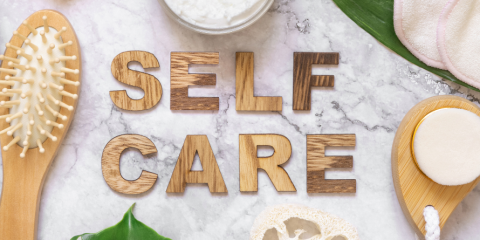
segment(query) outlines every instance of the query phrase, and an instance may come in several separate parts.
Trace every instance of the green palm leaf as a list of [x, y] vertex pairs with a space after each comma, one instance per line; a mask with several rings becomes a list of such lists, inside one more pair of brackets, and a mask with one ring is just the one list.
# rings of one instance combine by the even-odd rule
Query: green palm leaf
[[92, 234], [88, 233], [72, 237], [71, 240], [123, 240], [171, 240], [160, 235], [151, 228], [141, 222], [136, 220], [132, 212], [132, 211], [135, 204], [133, 204], [125, 214], [122, 220], [117, 224], [111, 227], [105, 229], [97, 233]]

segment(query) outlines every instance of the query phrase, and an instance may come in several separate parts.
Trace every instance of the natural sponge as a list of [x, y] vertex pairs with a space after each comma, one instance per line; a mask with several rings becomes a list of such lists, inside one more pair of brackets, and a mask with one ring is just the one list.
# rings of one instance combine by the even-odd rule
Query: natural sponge
[[[320, 232], [321, 233], [308, 239], [315, 240], [330, 240], [339, 236], [344, 238], [347, 240], [358, 240], [359, 238], [356, 229], [349, 223], [342, 219], [319, 210], [300, 205], [286, 204], [284, 205], [279, 205], [267, 208], [256, 218], [250, 233], [250, 240], [262, 240], [269, 229], [275, 228], [277, 232], [279, 240], [290, 239], [290, 235], [285, 224], [286, 221], [292, 218], [297, 218], [311, 222], [315, 224]], [[298, 229], [294, 232], [297, 240], [303, 232], [303, 229]]]

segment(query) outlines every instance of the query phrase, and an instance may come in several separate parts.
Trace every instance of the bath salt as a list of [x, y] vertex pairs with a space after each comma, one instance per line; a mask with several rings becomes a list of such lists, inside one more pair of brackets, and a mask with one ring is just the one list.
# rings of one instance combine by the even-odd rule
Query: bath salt
[[268, 1], [266, 0], [164, 0], [172, 10], [174, 12], [183, 19], [195, 25], [208, 28], [222, 28], [236, 26], [246, 21], [255, 15]]
[[449, 186], [466, 184], [475, 180], [480, 174], [480, 117], [469, 111], [461, 109], [451, 108], [445, 108], [433, 112], [427, 116], [417, 129], [414, 139], [414, 152], [417, 163], [423, 173], [432, 180], [440, 184]]

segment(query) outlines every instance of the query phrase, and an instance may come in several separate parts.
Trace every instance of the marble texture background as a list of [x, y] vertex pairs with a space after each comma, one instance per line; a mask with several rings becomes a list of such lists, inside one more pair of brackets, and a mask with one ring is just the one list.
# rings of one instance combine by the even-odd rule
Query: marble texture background
[[[175, 240], [202, 239], [248, 239], [253, 220], [267, 206], [284, 203], [297, 203], [320, 209], [343, 218], [357, 227], [361, 239], [415, 239], [414, 232], [407, 222], [399, 206], [392, 182], [390, 158], [391, 146], [397, 127], [408, 110], [422, 100], [435, 95], [451, 94], [464, 97], [478, 104], [480, 94], [443, 80], [409, 63], [383, 46], [344, 15], [331, 0], [276, 0], [269, 12], [257, 23], [243, 31], [225, 36], [206, 36], [184, 29], [165, 15], [156, 0], [120, 1], [69, 0], [15, 1], [1, 0], [0, 5], [0, 44], [4, 45], [24, 19], [37, 10], [54, 9], [64, 13], [75, 28], [82, 48], [83, 72], [80, 100], [72, 125], [47, 177], [40, 207], [38, 240], [67, 239], [77, 234], [98, 231], [117, 223], [132, 204], [137, 203], [134, 212], [137, 218], [163, 235]], [[285, 167], [297, 189], [297, 193], [277, 193], [264, 171], [259, 173], [259, 191], [255, 193], [239, 193], [238, 135], [248, 133], [278, 133], [290, 139], [293, 149], [292, 157]], [[328, 171], [327, 178], [356, 178], [357, 194], [306, 194], [306, 134], [330, 134], [334, 133], [355, 133], [358, 145], [354, 148], [328, 150], [328, 154], [350, 154], [354, 156], [354, 169]], [[189, 96], [219, 96], [220, 111], [170, 111], [169, 71], [170, 51], [220, 51], [220, 64], [216, 66], [198, 66], [191, 68], [191, 72], [212, 72], [217, 74], [217, 86], [192, 88]], [[161, 65], [160, 69], [146, 70], [161, 81], [164, 93], [160, 103], [152, 109], [140, 112], [123, 111], [115, 107], [109, 97], [109, 91], [126, 89], [131, 98], [142, 98], [142, 91], [115, 81], [110, 71], [110, 64], [117, 54], [131, 50], [144, 50], [155, 54]], [[207, 134], [229, 192], [225, 195], [211, 194], [205, 185], [190, 185], [184, 194], [169, 194], [165, 191], [185, 138], [189, 134]], [[127, 151], [120, 160], [123, 177], [134, 180], [144, 169], [158, 174], [158, 181], [151, 190], [136, 197], [113, 192], [104, 181], [101, 171], [101, 157], [104, 146], [114, 137], [126, 133], [140, 134], [152, 139], [158, 150], [158, 154], [144, 158], [136, 151]], [[314, 89], [312, 96], [312, 111], [295, 113], [292, 108], [293, 55], [295, 51], [340, 52], [340, 65], [336, 67], [314, 67], [314, 74], [334, 74], [336, 78], [335, 89]], [[255, 92], [258, 96], [283, 96], [283, 111], [279, 113], [244, 113], [235, 111], [235, 54], [238, 50], [255, 52]], [[480, 187], [476, 187], [456, 209], [442, 232], [442, 239], [475, 239], [480, 233]], [[143, 69], [137, 64], [130, 64], [131, 69]], [[269, 149], [263, 149], [261, 154], [268, 154]]]

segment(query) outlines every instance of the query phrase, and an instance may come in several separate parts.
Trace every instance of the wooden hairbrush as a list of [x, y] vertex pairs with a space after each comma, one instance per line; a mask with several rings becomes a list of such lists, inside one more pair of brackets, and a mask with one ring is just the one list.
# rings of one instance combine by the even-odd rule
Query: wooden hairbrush
[[4, 55], [0, 55], [2, 62], [0, 70], [0, 141], [2, 148], [3, 170], [3, 186], [0, 205], [0, 239], [11, 240], [34, 240], [36, 236], [38, 213], [40, 198], [46, 174], [69, 127], [77, 104], [79, 90], [81, 63], [80, 50], [75, 32], [66, 18], [59, 12], [51, 10], [41, 10], [28, 17], [15, 32], [10, 42], [6, 44], [7, 48]]

